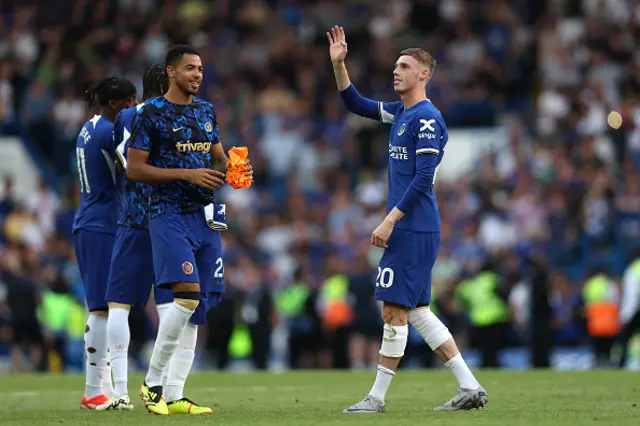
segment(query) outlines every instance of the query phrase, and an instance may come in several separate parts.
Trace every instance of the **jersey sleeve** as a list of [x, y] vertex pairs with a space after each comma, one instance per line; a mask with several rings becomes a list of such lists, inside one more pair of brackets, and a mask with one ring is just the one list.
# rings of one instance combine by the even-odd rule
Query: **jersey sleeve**
[[147, 114], [145, 114], [143, 110], [137, 114], [133, 121], [129, 147], [149, 152], [151, 149], [151, 137], [153, 126], [153, 118]]
[[445, 127], [440, 123], [438, 119], [428, 114], [422, 114], [414, 121], [414, 133], [416, 136], [416, 155], [433, 154], [437, 156], [440, 154], [441, 148], [446, 142], [448, 135]]
[[402, 102], [381, 102], [362, 97], [352, 83], [348, 88], [340, 92], [340, 94], [348, 110], [351, 112], [366, 118], [377, 120], [387, 124], [393, 123], [396, 114], [402, 106]]
[[402, 107], [403, 103], [401, 102], [378, 102], [378, 107], [379, 121], [386, 124], [391, 124], [394, 122], [395, 116]]

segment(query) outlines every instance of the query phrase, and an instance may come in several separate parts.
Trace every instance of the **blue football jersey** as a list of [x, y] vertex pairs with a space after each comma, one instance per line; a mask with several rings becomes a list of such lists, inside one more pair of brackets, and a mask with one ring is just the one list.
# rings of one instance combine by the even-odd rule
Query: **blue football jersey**
[[[448, 139], [448, 132], [443, 118], [439, 110], [429, 100], [424, 100], [410, 108], [405, 110], [402, 102], [378, 102], [380, 119], [384, 123], [391, 124], [389, 146], [388, 182], [389, 182], [387, 213], [396, 206], [416, 175], [416, 160], [418, 155], [438, 155], [437, 166], [433, 178], [435, 183], [436, 173], [444, 154], [444, 149]], [[432, 190], [427, 196], [421, 197], [415, 207], [410, 211], [396, 224], [396, 228], [417, 232], [440, 232], [440, 217], [435, 194]]]
[[[118, 225], [131, 227], [148, 228], [148, 213], [150, 185], [139, 182], [134, 182], [127, 179], [126, 172], [118, 174], [118, 190], [120, 210], [119, 211]], [[126, 170], [127, 160], [127, 152], [130, 144], [132, 128], [134, 119], [144, 103], [121, 111], [116, 117], [114, 125], [114, 142], [116, 149], [116, 155], [124, 170]]]
[[116, 167], [114, 155], [113, 130], [115, 125], [100, 115], [96, 115], [84, 124], [77, 139], [76, 146], [77, 165], [80, 184], [80, 205], [75, 217], [73, 227], [74, 232], [80, 229], [115, 234], [116, 228], [118, 206], [116, 184]]
[[[218, 132], [217, 116], [211, 104], [199, 98], [193, 98], [193, 103], [186, 105], [175, 104], [162, 97], [158, 97], [147, 102], [138, 113], [134, 121], [130, 147], [149, 152], [149, 164], [161, 168], [187, 168], [191, 169], [210, 168], [212, 163], [211, 149], [214, 144], [220, 143]], [[152, 185], [150, 197], [150, 218], [165, 213], [188, 213], [201, 210], [203, 206], [214, 202], [214, 192], [182, 180], [166, 184]]]

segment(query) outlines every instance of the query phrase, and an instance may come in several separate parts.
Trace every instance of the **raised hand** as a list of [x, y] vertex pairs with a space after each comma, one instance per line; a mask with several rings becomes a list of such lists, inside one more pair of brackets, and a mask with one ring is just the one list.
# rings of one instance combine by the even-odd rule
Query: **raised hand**
[[327, 36], [330, 46], [329, 52], [332, 63], [338, 63], [344, 61], [345, 58], [348, 51], [347, 46], [345, 34], [343, 27], [334, 26], [329, 33], [327, 31]]

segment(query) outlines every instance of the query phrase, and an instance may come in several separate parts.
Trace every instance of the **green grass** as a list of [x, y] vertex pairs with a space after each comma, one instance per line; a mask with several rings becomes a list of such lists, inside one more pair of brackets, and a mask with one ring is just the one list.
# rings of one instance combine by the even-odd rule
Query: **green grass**
[[278, 374], [260, 373], [243, 374], [197, 373], [188, 380], [186, 395], [199, 403], [212, 405], [217, 414], [203, 417], [175, 416], [160, 417], [148, 415], [141, 405], [135, 389], [143, 377], [136, 376], [130, 380], [130, 395], [137, 408], [132, 412], [86, 412], [79, 409], [84, 377], [76, 375], [54, 376], [0, 376], [0, 426], [53, 425], [59, 424], [136, 426], [172, 424], [271, 425], [349, 425], [353, 424], [434, 425], [541, 425], [545, 424], [577, 426], [595, 424], [619, 426], [640, 424], [640, 374], [620, 371], [580, 372], [522, 372], [480, 371], [477, 376], [489, 393], [489, 403], [487, 409], [468, 412], [441, 413], [430, 410], [448, 399], [457, 391], [455, 381], [447, 371], [429, 372], [401, 371], [394, 380], [387, 396], [388, 413], [381, 415], [343, 415], [341, 410], [356, 402], [369, 391], [375, 373], [327, 372], [320, 371]]

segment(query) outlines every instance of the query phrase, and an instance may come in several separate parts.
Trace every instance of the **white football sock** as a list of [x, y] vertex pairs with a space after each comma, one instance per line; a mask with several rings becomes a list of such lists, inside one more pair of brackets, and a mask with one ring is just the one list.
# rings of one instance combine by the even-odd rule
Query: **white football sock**
[[107, 326], [107, 332], [114, 386], [115, 389], [114, 396], [122, 396], [128, 394], [127, 386], [128, 368], [128, 350], [130, 342], [130, 331], [128, 322], [129, 312], [127, 309], [119, 308], [114, 308], [109, 310]]
[[162, 380], [163, 372], [175, 350], [183, 330], [194, 311], [173, 302], [171, 306], [160, 323], [146, 378], [146, 382], [149, 387], [158, 386], [162, 384]]
[[384, 404], [386, 393], [395, 374], [393, 371], [378, 364], [376, 379], [372, 388], [369, 394]]
[[444, 364], [449, 369], [450, 369], [458, 381], [461, 388], [470, 389], [477, 389], [480, 385], [467, 365], [460, 353], [459, 353]]
[[93, 315], [89, 315], [86, 325], [84, 337], [86, 361], [86, 383], [84, 395], [90, 399], [104, 393], [103, 386], [103, 382], [111, 376], [105, 376], [105, 372], [108, 371], [107, 337], [106, 334], [107, 318]]
[[[172, 303], [163, 303], [165, 304], [156, 305], [156, 308], [158, 316], [159, 322], [158, 320], [159, 325], [162, 321], [164, 317], [171, 307]], [[165, 386], [166, 387], [168, 376], [168, 368], [165, 368], [163, 372], [162, 385], [164, 390]]]
[[178, 346], [169, 363], [169, 367], [165, 369], [168, 373], [166, 388], [163, 389], [166, 402], [179, 400], [183, 398], [183, 392], [186, 380], [191, 370], [195, 356], [195, 349], [197, 342], [197, 336], [198, 326], [188, 322], [182, 333]]
[[111, 369], [111, 364], [109, 360], [109, 353], [107, 350], [106, 364], [103, 368], [103, 372], [102, 375], [103, 379], [102, 386], [103, 392], [109, 399], [115, 394]]

